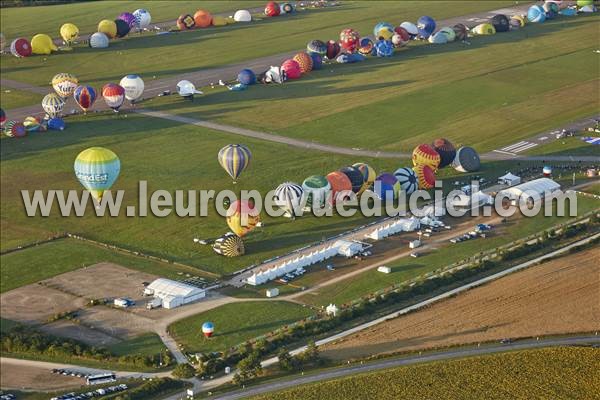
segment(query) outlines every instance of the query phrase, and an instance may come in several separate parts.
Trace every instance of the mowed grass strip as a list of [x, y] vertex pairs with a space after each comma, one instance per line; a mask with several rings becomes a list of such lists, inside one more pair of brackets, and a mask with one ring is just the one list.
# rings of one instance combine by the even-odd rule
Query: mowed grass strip
[[[124, 206], [138, 206], [138, 181], [148, 180], [149, 197], [154, 190], [185, 191], [184, 205], [188, 205], [187, 190], [232, 190], [237, 193], [243, 189], [255, 189], [264, 194], [286, 181], [301, 182], [312, 173], [323, 175], [356, 162], [368, 162], [378, 171], [393, 171], [400, 166], [411, 165], [409, 160], [373, 159], [334, 155], [251, 139], [134, 114], [116, 116], [113, 112], [71, 118], [65, 131], [31, 135], [19, 140], [5, 140], [2, 145], [1, 194], [2, 233], [10, 242], [1, 241], [3, 250], [51, 236], [47, 233], [67, 232], [191, 265], [216, 273], [230, 273], [243, 267], [344, 231], [368, 220], [360, 216], [351, 218], [331, 217], [317, 218], [308, 216], [292, 221], [287, 218], [273, 218], [262, 214], [264, 225], [244, 237], [247, 252], [245, 256], [231, 259], [216, 255], [209, 246], [200, 246], [191, 240], [196, 237], [207, 239], [216, 238], [229, 231], [225, 218], [218, 215], [212, 201], [208, 204], [208, 217], [178, 217], [174, 211], [167, 217], [127, 218]], [[125, 191], [120, 217], [96, 217], [91, 202], [84, 217], [62, 217], [56, 204], [50, 217], [26, 217], [20, 190], [83, 190], [73, 173], [73, 162], [79, 152], [91, 146], [102, 146], [112, 150], [121, 158], [121, 174], [112, 189]], [[218, 150], [229, 143], [245, 143], [253, 153], [251, 164], [235, 185], [217, 161]], [[198, 199], [195, 208], [200, 208]]]
[[385, 371], [359, 375], [302, 386], [287, 390], [251, 397], [250, 400], [293, 400], [297, 399], [314, 400], [344, 399], [349, 400], [375, 399], [388, 400], [407, 398], [499, 399], [514, 398], [524, 399], [535, 398], [569, 399], [580, 398], [594, 398], [593, 393], [600, 393], [600, 385], [596, 372], [600, 367], [600, 350], [594, 348], [572, 347], [559, 347], [503, 353], [455, 360], [443, 361], [391, 369]]
[[134, 355], [153, 355], [158, 354], [166, 350], [165, 346], [158, 335], [154, 333], [147, 333], [131, 339], [125, 340], [116, 344], [109, 346], [108, 349], [111, 353], [117, 356]]
[[43, 97], [42, 95], [37, 94], [21, 90], [18, 90], [2, 86], [0, 89], [0, 106], [4, 111], [8, 111], [7, 114], [7, 119], [10, 120], [11, 119], [10, 110], [22, 107], [36, 104], [40, 104]]
[[121, 253], [92, 244], [72, 239], [60, 239], [55, 241], [0, 256], [0, 292], [4, 292], [67, 272], [101, 262], [111, 262], [148, 273], [175, 279], [179, 276], [178, 272], [202, 275], [200, 271], [190, 268], [184, 268]]
[[[47, 56], [37, 56], [20, 59], [12, 57], [3, 57], [1, 68], [3, 77], [39, 85], [46, 85], [57, 72], [70, 72], [76, 74], [80, 82], [94, 85], [98, 88], [109, 82], [117, 82], [126, 74], [135, 73], [141, 75], [148, 83], [155, 79], [221, 66], [295, 50], [303, 51], [310, 40], [317, 39], [325, 40], [332, 39], [338, 40], [340, 31], [350, 26], [365, 35], [371, 35], [374, 25], [384, 19], [396, 24], [406, 21], [415, 21], [422, 15], [431, 15], [437, 19], [490, 10], [513, 4], [509, 1], [474, 2], [470, 1], [430, 1], [426, 2], [406, 1], [360, 1], [356, 2], [346, 2], [340, 7], [302, 11], [289, 16], [265, 19], [248, 24], [239, 23], [229, 26], [208, 28], [159, 36], [148, 34], [140, 36], [133, 34], [126, 39], [112, 41], [108, 49], [91, 49], [82, 44], [70, 52], [60, 52]], [[27, 17], [27, 13], [36, 12], [34, 6], [20, 9], [9, 18], [2, 9], [2, 29], [9, 41], [19, 32], [24, 32], [23, 26], [35, 26], [35, 33], [45, 32], [37, 27], [38, 23], [48, 18]], [[123, 11], [131, 11], [145, 4], [156, 22], [162, 18], [160, 14], [155, 15], [154, 2], [137, 2], [131, 1], [124, 4], [120, 2], [111, 7], [100, 3], [87, 25], [92, 29], [103, 18], [114, 19]], [[159, 2], [160, 9], [165, 8], [165, 19], [172, 18], [174, 22], [178, 15], [184, 13], [193, 13], [200, 7], [211, 10], [217, 2]], [[249, 8], [253, 5], [263, 5], [267, 2], [238, 2], [230, 4], [221, 1], [220, 9]], [[61, 24], [69, 20], [59, 13], [55, 22], [46, 27], [47, 33], [57, 34]], [[79, 15], [84, 14], [97, 3], [79, 5], [80, 9]], [[70, 22], [78, 23], [74, 14]], [[235, 76], [224, 76], [223, 79], [231, 79]]]
[[[179, 321], [169, 326], [169, 331], [179, 343], [183, 345], [186, 352], [200, 352], [223, 351], [242, 343], [247, 340], [254, 338], [310, 316], [314, 314], [311, 309], [297, 304], [281, 301], [249, 301], [227, 304]], [[209, 321], [216, 327], [212, 338], [205, 338], [201, 329], [203, 323]]]
[[[325, 65], [322, 70], [311, 72], [299, 80], [266, 87], [253, 87], [246, 91], [232, 93], [222, 88], [205, 90], [203, 101], [184, 104], [172, 97], [157, 99], [148, 105], [165, 111], [273, 132], [290, 137], [347, 147], [357, 147], [379, 150], [409, 151], [418, 143], [429, 143], [436, 136], [448, 137], [456, 143], [474, 146], [481, 151], [488, 151], [575, 119], [592, 115], [600, 106], [597, 95], [599, 61], [594, 52], [598, 38], [597, 27], [599, 16], [557, 20], [540, 25], [530, 25], [521, 30], [470, 39], [471, 44], [453, 43], [441, 46], [413, 43], [390, 58], [370, 58], [362, 63]], [[577, 73], [564, 73], [573, 65], [578, 65]]]

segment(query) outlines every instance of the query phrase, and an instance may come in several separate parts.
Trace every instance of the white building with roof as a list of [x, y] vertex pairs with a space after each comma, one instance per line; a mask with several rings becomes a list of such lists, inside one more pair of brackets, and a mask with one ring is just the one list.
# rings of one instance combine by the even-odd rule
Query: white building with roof
[[521, 183], [521, 179], [520, 177], [515, 175], [510, 172], [508, 172], [508, 173], [498, 178], [498, 183], [501, 184], [511, 186], [516, 185]]
[[159, 278], [151, 283], [145, 288], [144, 293], [147, 295], [151, 295], [162, 300], [162, 307], [168, 309], [173, 308], [199, 300], [206, 296], [206, 290], [185, 283], [163, 278]]
[[517, 202], [526, 203], [537, 198], [542, 199], [547, 195], [552, 193], [560, 189], [560, 184], [549, 178], [541, 178], [539, 179], [533, 180], [502, 190], [497, 194], [507, 198], [513, 202]]

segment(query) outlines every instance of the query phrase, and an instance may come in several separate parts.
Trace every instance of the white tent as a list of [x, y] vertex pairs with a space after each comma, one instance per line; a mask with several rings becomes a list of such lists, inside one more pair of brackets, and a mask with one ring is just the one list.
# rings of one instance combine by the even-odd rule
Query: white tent
[[338, 313], [339, 312], [339, 308], [334, 304], [329, 304], [326, 308], [326, 313], [327, 315], [331, 315], [335, 317]]
[[508, 173], [498, 178], [498, 183], [501, 184], [511, 186], [516, 185], [521, 183], [521, 178], [509, 172]]
[[498, 194], [506, 197], [514, 201], [519, 200], [522, 202], [527, 202], [531, 197], [537, 196], [542, 200], [546, 194], [550, 194], [560, 189], [560, 184], [548, 178], [542, 178], [527, 182], [502, 190]]
[[361, 243], [352, 241], [343, 240], [339, 240], [334, 243], [334, 245], [337, 249], [336, 255], [337, 254], [347, 257], [351, 257], [359, 253], [363, 250], [363, 246]]
[[246, 282], [251, 285], [256, 286], [257, 284], [257, 278], [256, 274], [252, 274], [249, 278], [246, 279]]

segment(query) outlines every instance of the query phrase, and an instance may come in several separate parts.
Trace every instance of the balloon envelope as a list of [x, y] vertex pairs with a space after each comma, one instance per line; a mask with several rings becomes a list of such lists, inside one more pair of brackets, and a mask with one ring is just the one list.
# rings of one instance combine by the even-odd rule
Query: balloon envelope
[[296, 60], [291, 59], [287, 59], [289, 60], [286, 60], [282, 63], [281, 68], [286, 74], [288, 79], [297, 79], [301, 77], [302, 72], [301, 68], [299, 64]]
[[210, 12], [200, 9], [195, 12], [194, 17], [195, 26], [198, 27], [202, 28], [209, 27], [212, 23], [213, 18]]
[[110, 189], [118, 177], [120, 172], [120, 161], [116, 154], [108, 149], [100, 147], [93, 147], [85, 150], [80, 153], [75, 160], [74, 165], [75, 175], [84, 188], [88, 190], [94, 199], [101, 201], [104, 191]]
[[244, 69], [239, 73], [237, 78], [239, 82], [245, 85], [251, 85], [256, 83], [256, 76], [252, 70], [250, 69]]
[[75, 100], [80, 107], [85, 112], [92, 107], [96, 99], [96, 92], [93, 87], [84, 85], [77, 87], [74, 92], [73, 96]]
[[473, 148], [465, 146], [458, 149], [457, 153], [452, 165], [457, 171], [462, 172], [474, 172], [479, 170], [481, 164], [479, 156], [477, 152]]
[[394, 174], [400, 185], [401, 190], [403, 190], [406, 194], [410, 194], [418, 189], [418, 180], [417, 176], [412, 168], [407, 167], [403, 167], [395, 171]]
[[530, 22], [537, 23], [543, 23], [546, 19], [546, 14], [542, 6], [537, 5], [533, 5], [528, 9], [527, 18]]
[[139, 99], [142, 95], [144, 90], [145, 84], [141, 77], [134, 74], [124, 76], [119, 83], [125, 90], [125, 98], [130, 101], [135, 101]]
[[109, 83], [104, 85], [102, 89], [102, 95], [106, 104], [111, 108], [116, 111], [120, 108], [123, 103], [125, 99], [125, 91], [123, 87], [119, 85], [113, 83]]
[[230, 206], [228, 210], [226, 219], [229, 227], [239, 238], [244, 236], [254, 229], [260, 220], [260, 215], [258, 210], [252, 202], [244, 200], [235, 200]]
[[69, 43], [75, 40], [79, 37], [79, 30], [77, 26], [71, 23], [66, 23], [61, 26], [60, 30], [60, 34], [62, 38], [65, 43]]
[[494, 15], [490, 20], [490, 22], [494, 27], [496, 32], [507, 32], [510, 28], [509, 20], [507, 16], [503, 14], [496, 14], [498, 15]]
[[307, 73], [311, 71], [312, 71], [313, 66], [313, 62], [311, 57], [305, 52], [301, 52], [296, 54], [293, 58], [298, 64], [302, 73]]
[[127, 23], [130, 29], [136, 27], [136, 18], [132, 13], [128, 12], [123, 12], [125, 13], [120, 14], [117, 19], [123, 21]]
[[223, 236], [215, 240], [215, 241], [212, 247], [215, 252], [226, 257], [236, 257], [245, 254], [245, 247], [243, 242], [241, 238], [234, 234], [229, 232]]
[[109, 45], [109, 40], [108, 36], [104, 33], [100, 32], [94, 32], [90, 37], [89, 42], [89, 46], [92, 48], [107, 48]]
[[234, 16], [234, 20], [237, 22], [248, 22], [252, 21], [252, 17], [250, 12], [247, 10], [239, 10], [235, 12]]
[[43, 55], [47, 55], [54, 51], [58, 50], [52, 39], [48, 35], [44, 34], [36, 34], [31, 41], [31, 49], [33, 54]]
[[418, 33], [420, 37], [424, 39], [428, 39], [431, 34], [435, 31], [436, 25], [436, 21], [431, 17], [427, 16], [423, 16], [418, 19], [417, 24]]
[[45, 96], [42, 101], [42, 107], [48, 116], [52, 118], [56, 117], [63, 109], [66, 101], [62, 97], [55, 93], [50, 93]]
[[115, 22], [110, 20], [101, 20], [98, 26], [98, 32], [104, 33], [109, 39], [114, 39], [117, 35], [117, 26]]
[[133, 14], [135, 18], [135, 25], [137, 29], [143, 29], [149, 26], [151, 22], [151, 15], [149, 11], [145, 9], [138, 9], [133, 12]]
[[419, 187], [420, 189], [427, 190], [433, 188], [435, 185], [435, 180], [436, 180], [434, 171], [429, 165], [416, 165], [413, 169], [417, 176]]
[[339, 171], [347, 176], [351, 184], [351, 188], [354, 193], [359, 193], [363, 187], [364, 183], [365, 183], [363, 174], [359, 169], [353, 166], [347, 166], [349, 167], [344, 167]]
[[351, 182], [347, 175], [340, 171], [336, 171], [329, 173], [326, 177], [330, 185], [332, 193], [331, 201], [333, 205], [334, 204], [339, 201], [343, 201], [346, 196], [345, 197], [343, 192], [347, 192], [352, 191], [353, 187]]
[[32, 54], [32, 50], [30, 42], [25, 38], [17, 38], [11, 42], [10, 50], [12, 55], [19, 58], [23, 57], [27, 57]]
[[375, 171], [372, 167], [365, 163], [356, 163], [352, 165], [359, 170], [363, 176], [363, 180], [364, 182], [362, 187], [357, 194], [360, 194], [371, 187], [375, 180], [377, 176]]
[[319, 53], [317, 54], [325, 55], [327, 51], [327, 45], [323, 42], [320, 40], [313, 40], [307, 44], [307, 51], [314, 53]]
[[280, 7], [278, 3], [274, 1], [269, 1], [266, 6], [264, 12], [266, 16], [272, 17], [280, 15]]
[[284, 182], [278, 186], [275, 190], [274, 195], [274, 200], [276, 205], [285, 211], [289, 216], [295, 216], [295, 210], [301, 205], [302, 199], [304, 192], [303, 188], [298, 184], [294, 182]]
[[440, 156], [434, 148], [427, 144], [421, 144], [414, 149], [412, 155], [413, 166], [420, 165], [426, 165], [430, 166], [433, 170], [437, 169], [440, 163]]
[[432, 146], [436, 152], [440, 155], [440, 159], [439, 168], [442, 168], [451, 164], [454, 159], [456, 155], [456, 150], [454, 146], [448, 139], [443, 138], [439, 138], [434, 140]]
[[117, 19], [114, 21], [116, 26], [117, 30], [116, 36], [119, 38], [123, 38], [124, 37], [130, 32], [131, 28], [129, 24], [125, 21], [121, 19]]
[[331, 60], [335, 59], [340, 52], [341, 48], [338, 42], [331, 40], [330, 39], [327, 43], [326, 56], [329, 60]]
[[375, 193], [380, 199], [384, 201], [388, 200], [392, 200], [397, 197], [400, 190], [400, 185], [397, 179], [394, 175], [387, 173], [383, 173], [376, 178], [373, 189]]
[[230, 144], [221, 149], [218, 154], [218, 161], [221, 166], [231, 177], [235, 181], [248, 166], [251, 160], [252, 154], [247, 146], [240, 144]]
[[59, 73], [53, 77], [52, 82], [51, 81], [54, 91], [61, 97], [66, 98], [72, 95], [74, 91], [78, 85], [78, 79], [73, 75], [69, 73]]
[[331, 190], [331, 186], [329, 182], [326, 177], [318, 175], [314, 175], [305, 179], [302, 185], [302, 187], [307, 196], [307, 200], [306, 204], [309, 206], [317, 206], [322, 207], [327, 199]]
[[184, 15], [180, 15], [176, 22], [177, 26], [181, 30], [191, 29], [195, 27], [195, 21], [193, 17], [191, 15], [187, 14], [182, 14]]

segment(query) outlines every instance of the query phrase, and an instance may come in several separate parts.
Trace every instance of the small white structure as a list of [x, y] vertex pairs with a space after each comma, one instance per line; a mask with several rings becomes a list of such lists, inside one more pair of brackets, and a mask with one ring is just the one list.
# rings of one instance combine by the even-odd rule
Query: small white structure
[[409, 248], [413, 249], [421, 246], [421, 241], [419, 240], [414, 240], [409, 242]]
[[506, 174], [498, 178], [498, 184], [504, 184], [502, 185], [512, 186], [517, 185], [521, 183], [521, 178], [509, 172]]
[[359, 242], [343, 240], [339, 240], [334, 243], [334, 245], [337, 249], [337, 254], [347, 257], [351, 257], [363, 251], [363, 245]]
[[550, 194], [560, 189], [560, 184], [549, 178], [542, 178], [530, 181], [529, 181], [510, 188], [504, 189], [497, 194], [506, 197], [514, 203], [519, 202], [526, 203], [536, 197], [543, 199], [548, 194]]
[[129, 307], [130, 303], [130, 301], [126, 299], [122, 298], [115, 298], [114, 301], [114, 306], [119, 307], [125, 308]]
[[329, 304], [326, 308], [326, 314], [329, 315], [336, 317], [339, 312], [339, 308], [334, 304]]
[[402, 232], [411, 232], [417, 230], [420, 226], [420, 221], [416, 218], [412, 217], [410, 218], [406, 218], [394, 220], [386, 224], [383, 224], [376, 228], [371, 232], [365, 235], [368, 238], [374, 240], [380, 240], [389, 236]]
[[471, 209], [480, 207], [487, 204], [493, 204], [493, 197], [481, 191], [479, 191], [470, 195], [464, 194], [458, 195], [451, 199], [452, 207], [459, 208], [467, 208]]
[[277, 288], [271, 288], [266, 290], [266, 297], [270, 298], [275, 297], [279, 295], [279, 289]]
[[161, 299], [163, 308], [169, 309], [196, 301], [205, 297], [207, 293], [203, 289], [181, 282], [176, 281], [163, 278], [159, 278], [148, 285], [144, 291], [145, 294], [149, 294]]
[[377, 271], [383, 273], [387, 274], [391, 273], [391, 268], [386, 266], [381, 266], [377, 268]]

